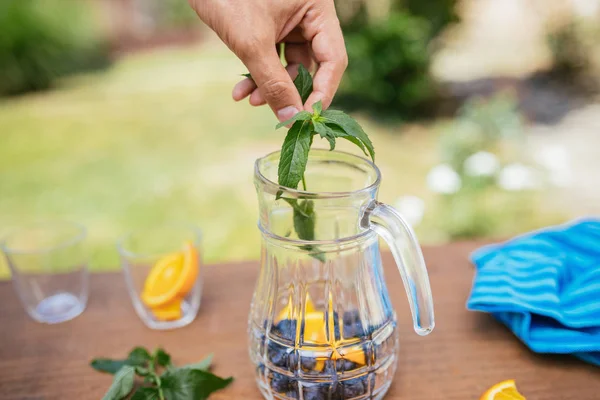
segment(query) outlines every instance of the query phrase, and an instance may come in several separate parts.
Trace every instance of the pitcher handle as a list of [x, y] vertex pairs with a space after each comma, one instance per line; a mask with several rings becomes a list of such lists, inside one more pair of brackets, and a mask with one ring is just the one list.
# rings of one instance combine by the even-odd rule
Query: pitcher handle
[[389, 246], [398, 268], [404, 284], [412, 314], [414, 329], [416, 333], [422, 336], [429, 334], [434, 329], [434, 317], [433, 302], [430, 284], [426, 267], [420, 246], [412, 229], [397, 211], [392, 207], [377, 201], [372, 201], [366, 209], [361, 220], [361, 227], [365, 229], [371, 229], [384, 239]]

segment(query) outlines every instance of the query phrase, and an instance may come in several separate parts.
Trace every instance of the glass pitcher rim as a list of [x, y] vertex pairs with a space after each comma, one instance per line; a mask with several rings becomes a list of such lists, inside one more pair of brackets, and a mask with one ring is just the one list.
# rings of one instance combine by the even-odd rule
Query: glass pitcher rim
[[268, 188], [272, 189], [273, 193], [281, 191], [294, 198], [327, 199], [341, 198], [357, 196], [362, 194], [371, 192], [379, 186], [381, 182], [381, 172], [377, 166], [370, 160], [366, 158], [348, 152], [336, 150], [318, 149], [311, 149], [308, 157], [309, 161], [314, 154], [329, 154], [333, 153], [342, 155], [347, 157], [351, 160], [355, 160], [355, 164], [361, 164], [371, 168], [375, 173], [375, 178], [372, 183], [362, 188], [351, 191], [323, 192], [318, 192], [294, 189], [288, 187], [282, 186], [266, 177], [261, 171], [260, 166], [262, 161], [281, 153], [281, 150], [271, 152], [259, 158], [255, 161], [254, 170], [255, 178], [257, 179]]

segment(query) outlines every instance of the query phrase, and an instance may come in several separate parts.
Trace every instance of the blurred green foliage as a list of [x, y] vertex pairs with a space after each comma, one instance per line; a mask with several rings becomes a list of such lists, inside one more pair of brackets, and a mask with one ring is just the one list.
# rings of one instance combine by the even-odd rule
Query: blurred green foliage
[[491, 98], [473, 98], [466, 102], [459, 111], [456, 119], [445, 129], [440, 138], [439, 147], [442, 161], [447, 163], [464, 178], [464, 164], [468, 157], [480, 151], [486, 151], [494, 154], [502, 158], [507, 162], [518, 161], [524, 150], [524, 121], [519, 111], [517, 102], [511, 93], [499, 93]]
[[196, 14], [187, 1], [177, 0], [158, 0], [159, 11], [157, 17], [159, 25], [163, 28], [188, 28], [198, 26], [200, 22]]
[[577, 19], [573, 19], [562, 25], [554, 28], [549, 31], [546, 38], [550, 50], [552, 55], [553, 67], [553, 71], [560, 77], [569, 81], [577, 80], [587, 86], [591, 85], [597, 87], [599, 83], [598, 75], [600, 72], [600, 46], [598, 43], [598, 38], [600, 34], [600, 28], [595, 20], [590, 21]]
[[93, 22], [91, 13], [84, 3], [71, 0], [5, 0], [0, 3], [0, 77], [0, 96], [17, 94], [25, 92], [46, 89], [52, 86], [59, 77], [76, 72], [102, 67], [108, 65], [108, 53]]
[[[535, 212], [539, 202], [539, 194], [532, 190], [508, 191], [498, 185], [498, 175], [502, 167], [512, 163], [528, 163], [524, 140], [524, 123], [515, 99], [510, 93], [500, 93], [491, 98], [478, 98], [470, 100], [460, 109], [456, 119], [449, 124], [442, 132], [439, 143], [439, 148], [441, 161], [450, 165], [460, 178], [461, 184], [460, 189], [454, 193], [439, 195], [435, 216], [439, 226], [451, 240], [484, 237], [492, 235], [510, 235], [513, 227], [535, 227], [539, 225], [539, 214]], [[472, 175], [465, 167], [470, 157], [481, 152], [492, 154], [499, 161], [498, 170], [490, 174]]]
[[392, 5], [392, 10], [397, 11], [401, 11], [406, 10], [409, 14], [423, 18], [429, 23], [431, 39], [437, 37], [449, 24], [459, 22], [459, 17], [457, 11], [457, 0], [432, 0], [428, 1], [418, 0], [395, 0]]
[[[447, 25], [458, 20], [455, 10], [456, 0], [437, 0], [425, 2], [414, 0], [401, 1], [395, 0], [390, 3], [390, 10], [379, 17], [370, 17], [367, 4], [363, 2], [354, 14], [342, 22], [349, 60], [349, 64], [336, 101], [343, 107], [351, 109], [364, 109], [405, 119], [409, 119], [422, 115], [431, 109], [429, 105], [436, 96], [436, 85], [430, 73], [431, 55], [431, 44]], [[343, 7], [342, 1], [338, 1], [338, 7]]]

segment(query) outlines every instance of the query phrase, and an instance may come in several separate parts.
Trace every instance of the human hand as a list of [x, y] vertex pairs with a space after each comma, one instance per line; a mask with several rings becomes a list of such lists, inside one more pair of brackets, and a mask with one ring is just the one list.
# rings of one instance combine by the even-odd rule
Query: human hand
[[[239, 101], [249, 96], [250, 104], [256, 106], [268, 103], [280, 121], [286, 121], [302, 109], [310, 111], [313, 104], [321, 99], [324, 109], [330, 105], [347, 65], [347, 56], [343, 37], [335, 9], [333, 0], [189, 0], [190, 4], [201, 18], [241, 60], [252, 74], [252, 79], [244, 79], [234, 87], [232, 95], [235, 101]], [[310, 71], [316, 61], [317, 67], [313, 83], [313, 91], [304, 105], [291, 79], [296, 75], [300, 62]], [[285, 43], [284, 56], [288, 64], [285, 68], [281, 63], [278, 51], [278, 43]]]

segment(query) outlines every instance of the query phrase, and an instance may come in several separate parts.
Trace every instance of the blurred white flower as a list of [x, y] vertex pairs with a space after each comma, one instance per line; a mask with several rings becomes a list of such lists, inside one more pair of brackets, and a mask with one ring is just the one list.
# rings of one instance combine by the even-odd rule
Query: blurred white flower
[[549, 178], [552, 184], [563, 187], [568, 186], [572, 179], [572, 174], [570, 158], [568, 152], [563, 146], [555, 145], [551, 145], [542, 148], [534, 154], [536, 162], [548, 170], [549, 174]]
[[496, 173], [500, 166], [500, 164], [497, 158], [494, 154], [485, 151], [481, 151], [472, 155], [465, 160], [464, 164], [465, 174], [472, 176], [490, 176]]
[[411, 226], [414, 227], [418, 225], [422, 220], [424, 215], [425, 205], [424, 201], [420, 198], [416, 196], [402, 196], [397, 199], [394, 204], [395, 207]]
[[517, 191], [537, 188], [539, 185], [535, 170], [523, 164], [517, 163], [508, 165], [502, 169], [498, 177], [498, 185], [502, 188], [509, 191]]
[[449, 194], [456, 193], [461, 187], [461, 179], [457, 172], [448, 164], [440, 164], [431, 169], [427, 176], [427, 185], [430, 190], [437, 193]]

